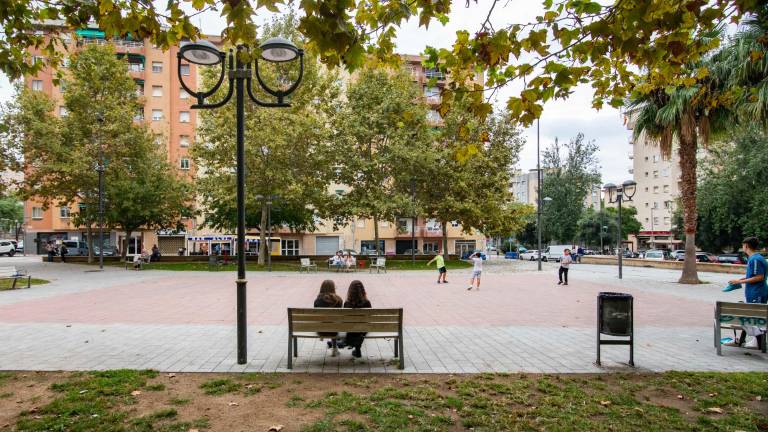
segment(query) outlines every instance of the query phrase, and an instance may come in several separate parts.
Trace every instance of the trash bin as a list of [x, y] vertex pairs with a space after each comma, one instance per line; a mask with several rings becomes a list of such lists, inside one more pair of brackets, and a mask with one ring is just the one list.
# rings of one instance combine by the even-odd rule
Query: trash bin
[[[596, 364], [600, 366], [601, 345], [629, 345], [630, 351], [630, 357], [629, 364], [634, 367], [633, 354], [633, 296], [629, 294], [609, 292], [600, 292], [597, 298], [597, 359]], [[609, 339], [605, 340], [601, 339], [601, 334], [617, 337], [628, 337], [628, 340], [616, 339]]]

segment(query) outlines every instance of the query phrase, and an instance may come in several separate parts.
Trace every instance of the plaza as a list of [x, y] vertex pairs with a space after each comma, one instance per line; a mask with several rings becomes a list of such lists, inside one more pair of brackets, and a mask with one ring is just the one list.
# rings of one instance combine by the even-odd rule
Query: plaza
[[[480, 291], [466, 291], [470, 270], [451, 270], [446, 284], [435, 284], [435, 271], [393, 271], [386, 274], [248, 272], [248, 362], [238, 366], [236, 352], [234, 272], [125, 271], [122, 267], [106, 267], [104, 272], [95, 272], [92, 266], [41, 262], [39, 257], [16, 257], [2, 262], [27, 268], [34, 277], [52, 281], [29, 289], [0, 292], [0, 370], [63, 370], [150, 369], [168, 372], [287, 372], [287, 307], [310, 307], [324, 278], [333, 279], [342, 298], [350, 281], [361, 279], [375, 308], [404, 308], [405, 371], [398, 371], [391, 340], [371, 339], [363, 343], [363, 358], [354, 360], [346, 349], [334, 358], [323, 340], [300, 339], [293, 372], [352, 373], [466, 373], [489, 372], [588, 373], [619, 371], [768, 371], [768, 356], [756, 350], [724, 349], [724, 356], [715, 355], [712, 326], [714, 301], [742, 301], [743, 292], [720, 292], [732, 274], [701, 273], [705, 284], [683, 285], [675, 283], [679, 271], [647, 268], [624, 268], [624, 280], [617, 279], [615, 266], [575, 264], [569, 286], [556, 286], [556, 265], [545, 263], [543, 272], [537, 272], [535, 263], [495, 259], [487, 262]], [[595, 366], [596, 295], [603, 291], [632, 293], [635, 300], [635, 369], [628, 367], [628, 350], [626, 346], [603, 347], [603, 367]]]

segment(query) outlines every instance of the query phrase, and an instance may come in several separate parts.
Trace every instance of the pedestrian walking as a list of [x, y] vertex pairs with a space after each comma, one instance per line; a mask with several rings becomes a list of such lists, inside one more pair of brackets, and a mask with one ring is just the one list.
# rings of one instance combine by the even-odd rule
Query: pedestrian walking
[[53, 243], [49, 240], [46, 245], [46, 250], [48, 258], [48, 262], [53, 262], [53, 258], [55, 254], [55, 249]]
[[61, 262], [64, 263], [66, 262], [66, 255], [68, 254], [68, 250], [64, 243], [63, 242], [59, 250], [59, 253], [61, 257]]
[[428, 267], [434, 262], [438, 271], [438, 277], [437, 281], [438, 285], [442, 281], [444, 283], [448, 283], [446, 279], [447, 271], [444, 259], [442, 255], [438, 254], [431, 260], [427, 264]]
[[559, 280], [558, 285], [568, 285], [568, 276], [569, 266], [573, 261], [570, 249], [565, 249], [564, 254], [560, 261], [560, 267], [558, 273]]
[[476, 252], [471, 259], [473, 263], [473, 269], [472, 276], [470, 281], [470, 285], [467, 290], [472, 290], [474, 286], [474, 282], [477, 281], [476, 289], [479, 290], [480, 286], [483, 260], [480, 252]]

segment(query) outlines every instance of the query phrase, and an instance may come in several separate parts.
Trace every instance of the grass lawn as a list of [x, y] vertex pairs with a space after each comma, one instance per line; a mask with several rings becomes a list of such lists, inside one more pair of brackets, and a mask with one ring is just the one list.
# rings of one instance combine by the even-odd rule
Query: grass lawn
[[[208, 271], [209, 267], [207, 262], [180, 263], [166, 262], [160, 262], [145, 264], [144, 269], [183, 271]], [[387, 270], [435, 270], [434, 264], [431, 266], [426, 266], [427, 261], [417, 261], [413, 263], [409, 260], [387, 260]], [[272, 271], [293, 271], [298, 272], [299, 268], [299, 262], [292, 262], [276, 261], [272, 263]], [[470, 268], [473, 264], [458, 260], [446, 261], [446, 268], [451, 269]], [[268, 271], [267, 265], [262, 266], [252, 263], [247, 263], [247, 271]], [[233, 257], [229, 264], [220, 267], [220, 271], [236, 271], [236, 263]], [[318, 272], [329, 271], [326, 263], [318, 263]], [[360, 271], [368, 272], [369, 260], [365, 269], [361, 269]], [[121, 263], [116, 265], [125, 265]]]
[[[9, 279], [0, 279], [0, 291], [7, 290], [11, 290], [13, 285], [13, 281]], [[51, 281], [35, 278], [31, 278], [31, 285], [40, 285], [49, 283]], [[16, 281], [16, 289], [26, 288], [27, 284], [26, 278]]]
[[759, 431], [768, 429], [768, 373], [694, 373], [571, 375], [486, 374], [464, 375], [423, 375], [209, 374], [162, 374], [152, 371], [117, 370], [91, 373], [31, 372], [0, 373], [0, 430], [36, 431], [62, 430], [71, 431], [267, 431], [273, 426], [283, 425], [283, 431], [507, 431], [568, 430], [591, 431]]

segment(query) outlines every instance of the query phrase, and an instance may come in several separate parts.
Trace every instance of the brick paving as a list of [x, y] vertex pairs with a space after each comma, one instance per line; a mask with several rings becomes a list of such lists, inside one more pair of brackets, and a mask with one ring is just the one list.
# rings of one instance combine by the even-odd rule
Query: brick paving
[[[554, 372], [577, 373], [625, 370], [629, 352], [626, 346], [603, 346], [603, 368], [595, 367], [595, 297], [599, 291], [623, 291], [635, 295], [636, 333], [635, 363], [640, 370], [697, 370], [730, 371], [768, 370], [768, 356], [755, 350], [725, 349], [722, 358], [716, 355], [713, 348], [712, 313], [714, 300], [740, 301], [743, 292], [720, 293], [720, 289], [731, 275], [701, 274], [708, 284], [688, 286], [676, 285], [677, 271], [627, 267], [624, 280], [617, 280], [615, 267], [576, 265], [571, 272], [570, 286], [556, 286], [556, 267], [549, 263], [541, 273], [535, 271], [535, 263], [488, 262], [480, 292], [466, 292], [468, 270], [450, 272], [447, 285], [435, 285], [435, 272], [391, 272], [387, 274], [310, 274], [250, 272], [248, 276], [249, 353], [247, 365], [236, 364], [234, 316], [234, 273], [145, 271], [139, 272], [110, 268], [100, 274], [85, 266], [41, 263], [36, 260], [15, 257], [12, 265], [27, 267], [34, 276], [49, 279], [53, 283], [26, 290], [0, 291], [0, 370], [83, 370], [125, 368], [149, 368], [165, 371], [285, 371], [287, 350], [286, 307], [310, 305], [323, 278], [335, 279], [342, 297], [351, 279], [362, 279], [374, 307], [404, 307], [406, 372]], [[398, 372], [391, 341], [376, 339], [365, 341], [362, 359], [353, 360], [348, 350], [333, 358], [322, 340], [304, 339], [299, 341], [299, 356], [294, 365], [295, 372]]]

